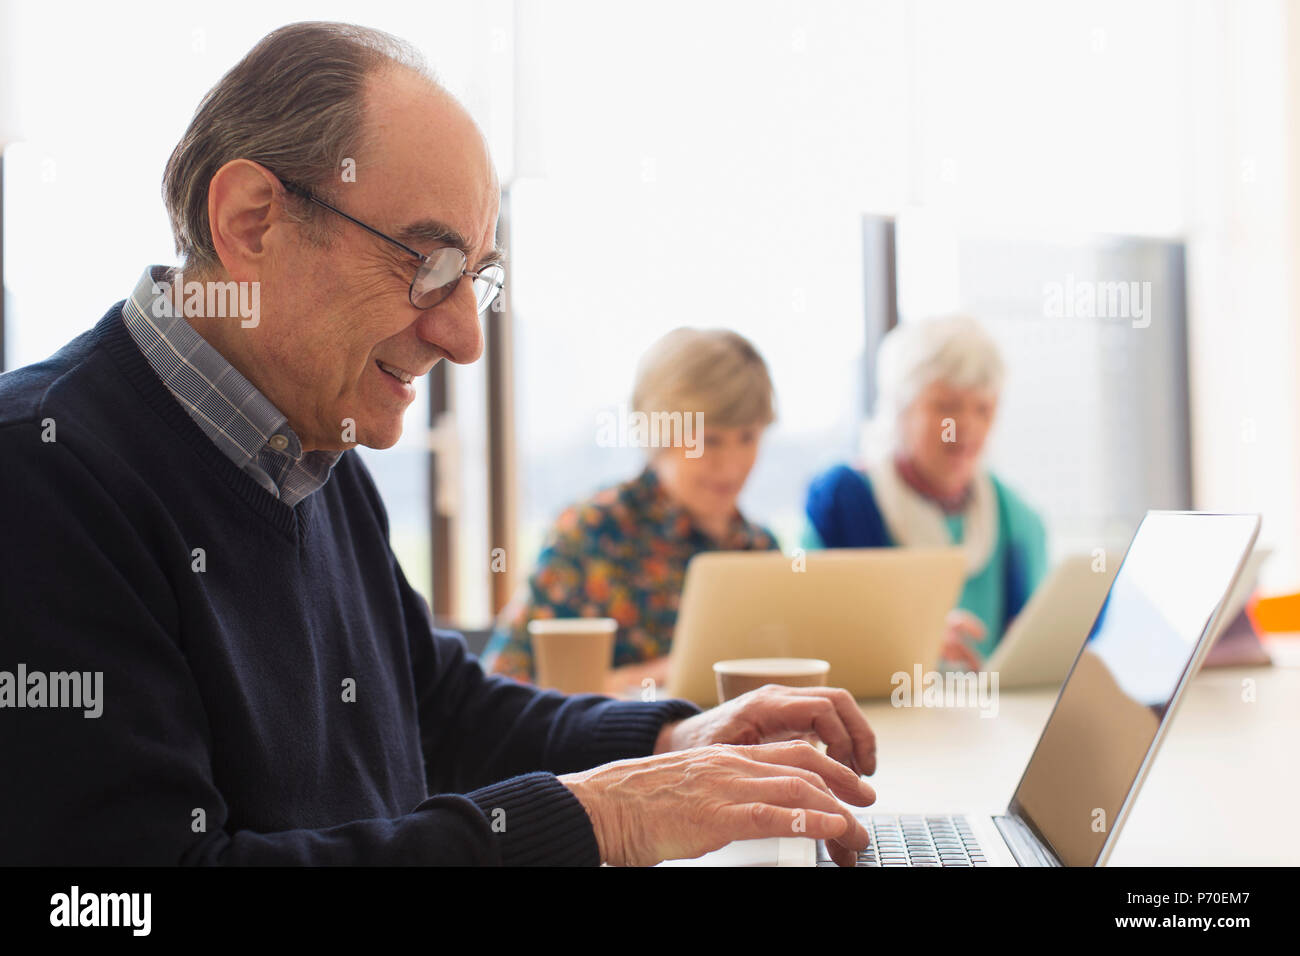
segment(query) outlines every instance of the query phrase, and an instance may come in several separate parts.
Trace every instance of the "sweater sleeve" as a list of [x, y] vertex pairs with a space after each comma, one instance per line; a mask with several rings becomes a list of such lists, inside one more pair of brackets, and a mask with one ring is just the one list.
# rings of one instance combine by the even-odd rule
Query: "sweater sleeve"
[[[466, 708], [438, 738], [434, 753], [456, 765], [443, 779], [475, 780], [461, 792], [441, 792], [399, 816], [354, 820], [330, 827], [257, 832], [232, 821], [213, 766], [212, 739], [225, 729], [210, 723], [185, 650], [172, 580], [178, 562], [159, 556], [155, 530], [138, 527], [128, 516], [156, 510], [142, 484], [93, 474], [74, 453], [75, 423], [60, 421], [56, 442], [45, 442], [32, 422], [0, 427], [0, 622], [0, 669], [86, 675], [98, 692], [80, 708], [15, 707], [15, 682], [0, 683], [0, 819], [6, 822], [0, 864], [83, 865], [156, 864], [418, 864], [597, 863], [594, 836], [580, 804], [551, 773], [527, 771], [533, 765], [554, 770], [653, 746], [653, 729], [676, 712], [671, 705], [619, 705], [599, 699], [545, 700], [510, 695], [486, 680], [456, 639], [424, 633], [426, 674], [436, 675], [424, 692], [448, 696], [428, 713]], [[487, 766], [511, 770], [498, 776], [469, 774], [470, 754], [499, 735], [512, 743]]]
[[1009, 552], [1007, 615], [1008, 623], [1020, 612], [1046, 575], [1049, 563], [1045, 527], [1037, 512], [1007, 484], [995, 476], [990, 476], [995, 485], [1004, 514], [1003, 526], [1009, 538], [1007, 545]]
[[[647, 702], [617, 700], [598, 695], [565, 696], [500, 676], [485, 674], [458, 634], [431, 629], [426, 602], [402, 578], [400, 582], [410, 634], [429, 793], [467, 792], [491, 824], [502, 861], [510, 863], [557, 862], [598, 862], [590, 822], [580, 804], [554, 777], [616, 760], [650, 755], [663, 725], [699, 713], [699, 707], [682, 700]], [[586, 848], [575, 858], [579, 845]]]

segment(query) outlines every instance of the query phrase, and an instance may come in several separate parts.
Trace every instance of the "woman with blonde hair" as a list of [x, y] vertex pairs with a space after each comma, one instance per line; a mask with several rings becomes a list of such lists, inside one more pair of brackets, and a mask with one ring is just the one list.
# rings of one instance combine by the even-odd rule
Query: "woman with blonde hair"
[[985, 445], [995, 417], [1006, 369], [995, 343], [975, 319], [959, 315], [904, 323], [887, 333], [877, 356], [878, 397], [874, 418], [867, 432], [864, 466], [837, 465], [815, 479], [808, 490], [805, 508], [809, 524], [804, 543], [810, 547], [961, 546], [966, 553], [968, 574], [944, 647], [943, 659], [978, 670], [1045, 574], [1047, 560], [1044, 527], [1036, 513], [1000, 479], [981, 466]]
[[754, 464], [764, 430], [775, 419], [774, 392], [766, 364], [751, 343], [731, 330], [678, 328], [655, 343], [639, 362], [631, 405], [643, 428], [628, 431], [647, 438], [647, 463], [639, 475], [565, 509], [549, 530], [533, 573], [501, 614], [483, 657], [484, 669], [528, 681], [535, 677], [527, 623], [538, 618], [609, 617], [618, 620], [610, 692], [617, 692], [648, 679], [663, 683], [686, 565], [695, 554], [712, 550], [769, 550], [778, 547], [773, 534], [741, 516], [736, 503]]

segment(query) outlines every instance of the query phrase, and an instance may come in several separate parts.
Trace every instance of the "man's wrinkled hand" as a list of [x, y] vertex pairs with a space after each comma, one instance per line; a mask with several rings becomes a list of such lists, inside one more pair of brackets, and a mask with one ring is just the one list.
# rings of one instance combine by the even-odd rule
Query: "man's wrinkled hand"
[[843, 689], [820, 687], [802, 688], [777, 685], [766, 685], [705, 712], [663, 727], [656, 743], [656, 753], [717, 744], [741, 744], [748, 745], [787, 740], [819, 740], [825, 744], [829, 756], [858, 774], [873, 774], [876, 768], [876, 740], [871, 728], [851, 695]]
[[854, 772], [803, 740], [747, 746], [717, 745], [616, 762], [558, 778], [579, 799], [591, 820], [603, 862], [615, 865], [651, 865], [667, 859], [694, 858], [738, 840], [783, 837], [823, 839], [833, 860], [840, 865], [853, 866], [856, 852], [869, 844], [869, 833], [840, 800], [862, 807], [875, 802], [875, 791]]

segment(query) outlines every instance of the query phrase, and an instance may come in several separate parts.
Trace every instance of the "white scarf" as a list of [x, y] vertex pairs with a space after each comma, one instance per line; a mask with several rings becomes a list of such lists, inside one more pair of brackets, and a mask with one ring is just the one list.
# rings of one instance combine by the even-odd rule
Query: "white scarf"
[[[887, 529], [897, 545], [914, 547], [953, 547], [954, 543], [942, 509], [910, 487], [901, 477], [892, 461], [884, 460], [870, 467], [867, 472], [873, 494]], [[959, 546], [966, 552], [968, 578], [983, 570], [992, 556], [997, 536], [997, 502], [995, 490], [987, 473], [981, 471], [974, 477], [972, 497], [963, 511], [963, 540]]]

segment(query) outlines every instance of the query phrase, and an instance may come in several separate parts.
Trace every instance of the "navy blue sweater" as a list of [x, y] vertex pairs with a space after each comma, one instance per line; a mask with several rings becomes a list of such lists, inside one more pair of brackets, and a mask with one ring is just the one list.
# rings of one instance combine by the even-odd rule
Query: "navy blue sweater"
[[[596, 864], [599, 852], [584, 808], [553, 775], [649, 752], [663, 723], [696, 712], [690, 704], [617, 702], [599, 696], [562, 697], [484, 674], [458, 635], [433, 631], [426, 604], [407, 583], [388, 545], [387, 515], [372, 480], [354, 451], [343, 454], [325, 487], [290, 509], [235, 466], [202, 432], [155, 375], [122, 323], [119, 303], [94, 327], [47, 360], [0, 377], [0, 671], [102, 673], [102, 716], [86, 717], [84, 709], [25, 706], [0, 696], [0, 864]], [[29, 686], [23, 702], [41, 701]]]

